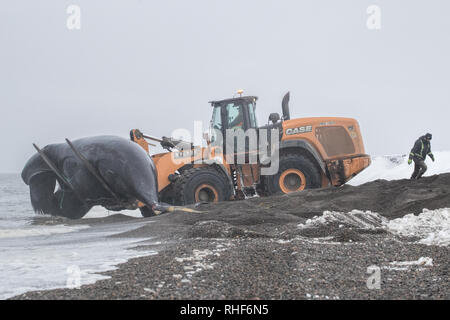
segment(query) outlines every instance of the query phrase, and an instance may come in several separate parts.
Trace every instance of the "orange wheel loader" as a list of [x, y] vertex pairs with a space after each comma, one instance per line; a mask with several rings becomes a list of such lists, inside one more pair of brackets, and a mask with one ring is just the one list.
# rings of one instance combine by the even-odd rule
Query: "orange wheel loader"
[[[235, 98], [210, 102], [213, 111], [210, 126], [210, 134], [206, 138], [207, 146], [195, 146], [191, 143], [164, 137], [160, 139], [142, 134], [137, 128], [130, 131], [130, 138], [148, 151], [148, 140], [158, 141], [168, 152], [151, 155], [156, 167], [158, 188], [160, 201], [176, 205], [183, 205], [201, 202], [214, 202], [241, 199], [248, 197], [296, 192], [308, 189], [342, 185], [371, 164], [370, 156], [365, 153], [362, 136], [358, 122], [351, 118], [329, 117], [299, 118], [291, 119], [289, 109], [289, 92], [282, 100], [282, 117], [277, 113], [272, 113], [269, 117], [269, 124], [259, 127], [256, 120], [256, 96], [240, 96]], [[232, 133], [240, 131], [244, 135], [243, 146], [232, 144], [240, 138]], [[251, 140], [257, 140], [252, 145]]]

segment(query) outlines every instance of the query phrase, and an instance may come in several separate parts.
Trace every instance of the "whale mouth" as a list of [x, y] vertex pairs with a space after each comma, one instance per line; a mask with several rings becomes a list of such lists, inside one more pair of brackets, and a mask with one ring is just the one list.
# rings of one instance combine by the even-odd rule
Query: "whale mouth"
[[34, 211], [40, 214], [53, 214], [56, 200], [54, 192], [56, 185], [56, 175], [51, 172], [42, 172], [34, 175], [30, 178], [29, 183], [31, 203]]
[[43, 172], [32, 176], [29, 182], [31, 203], [34, 211], [39, 214], [46, 214], [56, 216], [63, 216], [72, 219], [78, 219], [82, 217], [90, 210], [91, 206], [88, 206], [84, 203], [80, 202], [77, 195], [70, 190], [65, 189], [61, 187], [55, 192], [57, 179], [56, 175], [51, 172]]

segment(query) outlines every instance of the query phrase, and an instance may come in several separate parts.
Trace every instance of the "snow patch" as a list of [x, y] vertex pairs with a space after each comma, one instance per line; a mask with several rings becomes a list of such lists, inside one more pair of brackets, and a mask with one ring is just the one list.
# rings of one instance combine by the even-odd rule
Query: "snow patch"
[[[183, 267], [185, 274], [187, 278], [191, 278], [195, 274], [202, 271], [214, 269], [215, 263], [207, 263], [205, 260], [210, 256], [220, 256], [220, 252], [227, 250], [231, 245], [231, 243], [226, 243], [228, 244], [222, 245], [218, 244], [215, 249], [211, 250], [207, 249], [201, 250], [194, 249], [191, 256], [185, 257], [176, 257], [175, 260], [180, 263], [186, 263]], [[180, 281], [184, 283], [188, 283], [191, 281], [185, 278]]]
[[274, 241], [279, 244], [285, 244], [293, 242], [291, 241], [293, 240], [288, 240], [281, 239]]
[[373, 229], [382, 228], [387, 219], [378, 214], [370, 211], [353, 210], [347, 213], [331, 211], [324, 211], [323, 215], [314, 217], [306, 221], [305, 224], [299, 224], [298, 227], [303, 228], [313, 227], [317, 227], [321, 225], [326, 225], [330, 224], [335, 223], [339, 224], [339, 228], [341, 228], [345, 225], [346, 226], [358, 228], [363, 229]]
[[420, 257], [418, 260], [414, 261], [394, 261], [389, 264], [389, 266], [384, 266], [383, 269], [398, 271], [408, 271], [412, 266], [416, 266], [423, 267], [418, 269], [420, 270], [424, 270], [423, 266], [424, 267], [432, 267], [433, 265], [433, 259], [429, 257]]
[[387, 222], [386, 226], [390, 232], [404, 236], [418, 237], [421, 239], [417, 242], [428, 245], [448, 246], [450, 243], [450, 208], [442, 208], [444, 209], [430, 210], [424, 209], [423, 212], [418, 215], [410, 214], [404, 216]]
[[390, 263], [390, 265], [399, 266], [411, 266], [415, 265], [422, 266], [433, 266], [433, 259], [429, 257], [420, 257], [418, 260], [414, 261], [400, 261], [402, 262], [395, 261]]
[[418, 243], [429, 245], [445, 246], [449, 246], [450, 242], [450, 208], [442, 208], [444, 209], [430, 210], [425, 209], [419, 215], [409, 214], [397, 219], [389, 220], [376, 212], [355, 210], [347, 213], [330, 211], [326, 211], [320, 216], [316, 216], [308, 220], [303, 224], [298, 225], [299, 228], [317, 228], [324, 225], [336, 224], [338, 228], [348, 227], [362, 229], [384, 229], [396, 235], [419, 238]]

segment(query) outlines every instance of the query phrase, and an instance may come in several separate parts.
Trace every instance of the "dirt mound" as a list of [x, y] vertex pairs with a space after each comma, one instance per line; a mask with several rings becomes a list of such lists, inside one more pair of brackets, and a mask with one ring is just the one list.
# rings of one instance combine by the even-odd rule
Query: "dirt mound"
[[[347, 212], [355, 209], [377, 212], [386, 217], [393, 218], [400, 217], [409, 213], [420, 213], [423, 208], [436, 209], [450, 206], [450, 173], [423, 178], [419, 181], [406, 179], [392, 181], [378, 180], [358, 186], [351, 186], [347, 185], [337, 188], [329, 188], [318, 190], [311, 190], [279, 196], [260, 199], [259, 207], [268, 209], [272, 211], [280, 211], [302, 217], [310, 217], [314, 215], [320, 215], [325, 211], [334, 211]], [[236, 205], [240, 210], [238, 203], [230, 205], [230, 209]]]
[[334, 187], [316, 190], [309, 190], [283, 195], [260, 198], [255, 198], [243, 201], [227, 202], [214, 205], [203, 205], [198, 209], [208, 211], [210, 215], [226, 218], [227, 221], [233, 224], [239, 222], [240, 225], [253, 225], [259, 223], [282, 222], [293, 222], [295, 217], [309, 218], [316, 215], [320, 215], [325, 211], [349, 212], [355, 209], [376, 212], [388, 218], [397, 218], [409, 213], [419, 214], [424, 208], [431, 210], [450, 206], [450, 173], [423, 178], [419, 181], [406, 179], [392, 181], [378, 180], [358, 186], [345, 185], [338, 188]]
[[[371, 221], [376, 224], [372, 231], [358, 225], [347, 225], [341, 221], [345, 226], [341, 231], [339, 225], [321, 226], [307, 230], [299, 230], [298, 225], [315, 216], [322, 216], [324, 211], [349, 212], [356, 209], [363, 211], [370, 211], [378, 213], [385, 218], [391, 219], [400, 217], [410, 213], [419, 214], [425, 208], [432, 210], [440, 208], [450, 207], [450, 173], [424, 178], [418, 181], [404, 180], [391, 181], [379, 180], [358, 186], [349, 186], [312, 190], [270, 197], [256, 198], [240, 201], [231, 201], [214, 204], [203, 204], [191, 207], [204, 213], [175, 212], [145, 219], [156, 222], [148, 224], [139, 231], [139, 236], [160, 236], [164, 238], [233, 238], [238, 237], [247, 238], [268, 237], [276, 239], [287, 239], [297, 236], [316, 238], [321, 237], [335, 237], [336, 241], [359, 241], [383, 232], [377, 225], [377, 221]], [[369, 222], [359, 217], [358, 223], [363, 225]], [[136, 236], [136, 232], [127, 234], [123, 234], [118, 236]]]

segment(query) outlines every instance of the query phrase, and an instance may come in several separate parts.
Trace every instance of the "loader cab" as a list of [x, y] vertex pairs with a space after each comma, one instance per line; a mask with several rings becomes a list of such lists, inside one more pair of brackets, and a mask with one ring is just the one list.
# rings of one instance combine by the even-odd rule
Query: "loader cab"
[[210, 122], [211, 140], [212, 144], [217, 141], [218, 132], [222, 133], [222, 137], [226, 137], [226, 130], [230, 129], [233, 130], [237, 130], [242, 129], [244, 132], [251, 128], [258, 128], [256, 116], [256, 105], [257, 97], [253, 96], [249, 96], [247, 97], [242, 97], [218, 101], [214, 101], [210, 102], [213, 109], [211, 123]]

